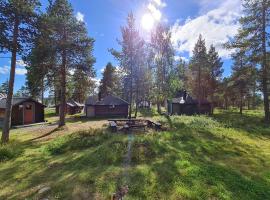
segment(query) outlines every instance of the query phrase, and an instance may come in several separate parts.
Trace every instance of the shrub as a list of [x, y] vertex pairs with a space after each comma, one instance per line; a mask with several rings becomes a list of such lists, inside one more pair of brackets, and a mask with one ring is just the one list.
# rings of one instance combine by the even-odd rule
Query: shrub
[[13, 159], [19, 156], [22, 152], [22, 148], [18, 145], [17, 145], [12, 142], [8, 143], [10, 144], [4, 145], [0, 145], [0, 162], [3, 162], [8, 160]]

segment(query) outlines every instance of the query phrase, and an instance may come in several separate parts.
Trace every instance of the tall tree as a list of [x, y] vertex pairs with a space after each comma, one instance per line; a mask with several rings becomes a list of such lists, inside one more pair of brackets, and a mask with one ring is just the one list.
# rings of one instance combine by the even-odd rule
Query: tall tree
[[199, 35], [198, 41], [195, 45], [193, 52], [193, 56], [191, 57], [190, 64], [190, 77], [192, 81], [189, 81], [189, 85], [191, 86], [191, 89], [198, 100], [198, 105], [200, 110], [201, 100], [207, 97], [206, 90], [207, 92], [207, 80], [206, 78], [208, 74], [209, 66], [207, 51], [205, 44], [205, 40], [202, 37], [202, 35]]
[[6, 51], [11, 52], [11, 66], [9, 82], [9, 88], [7, 96], [5, 116], [3, 127], [2, 138], [2, 142], [5, 143], [9, 141], [9, 131], [11, 118], [12, 100], [14, 84], [17, 54], [24, 54], [28, 46], [32, 41], [32, 37], [34, 33], [37, 16], [37, 9], [39, 4], [38, 0], [0, 0], [0, 26], [3, 30], [1, 28], [0, 41], [0, 49]]
[[253, 95], [254, 86], [254, 81], [256, 78], [256, 67], [253, 66], [249, 61], [249, 57], [242, 51], [238, 51], [233, 54], [233, 56], [234, 64], [232, 69], [233, 69], [231, 80], [235, 90], [236, 90], [236, 95], [239, 99], [238, 104], [239, 104], [240, 114], [242, 114], [243, 107], [245, 101], [248, 101], [248, 98]]
[[269, 19], [270, 5], [270, 0], [256, 0], [258, 1], [250, 0], [244, 0], [243, 3], [244, 13], [240, 21], [241, 27], [238, 33], [228, 46], [230, 48], [234, 48], [238, 49], [241, 48], [245, 48], [249, 56], [249, 60], [256, 62], [260, 67], [260, 81], [261, 81], [264, 104], [265, 122], [270, 123], [269, 102], [269, 94], [268, 90], [269, 74], [269, 65], [267, 61], [267, 53], [269, 53], [270, 36], [269, 33], [270, 17]]
[[89, 74], [81, 70], [75, 70], [74, 74], [73, 74], [71, 79], [72, 83], [72, 92], [71, 90], [72, 95], [72, 99], [81, 103], [85, 103], [84, 102], [87, 97], [95, 87], [95, 85], [94, 81], [90, 78], [94, 76], [94, 70], [91, 75], [90, 77]]
[[99, 85], [99, 90], [101, 97], [104, 97], [110, 94], [115, 94], [115, 91], [118, 86], [117, 85], [116, 69], [113, 66], [110, 62], [106, 65], [106, 66], [103, 72], [103, 76], [101, 80], [100, 87]]
[[125, 88], [128, 90], [129, 98], [128, 98], [130, 106], [129, 107], [129, 118], [131, 118], [133, 102], [134, 90], [134, 82], [139, 79], [136, 79], [135, 71], [141, 64], [141, 60], [142, 56], [141, 52], [144, 48], [144, 42], [135, 26], [135, 19], [132, 13], [130, 13], [127, 18], [127, 25], [123, 27], [121, 27], [122, 36], [122, 40], [118, 41], [120, 46], [122, 48], [120, 52], [117, 51], [113, 49], [110, 50], [111, 52], [119, 62], [121, 67], [126, 75], [125, 78], [125, 83], [126, 81]]
[[154, 68], [155, 75], [156, 95], [157, 107], [159, 114], [161, 111], [161, 103], [166, 101], [165, 100], [169, 94], [169, 76], [173, 66], [174, 56], [174, 50], [171, 41], [171, 33], [169, 29], [169, 28], [162, 24], [158, 24], [151, 37], [151, 45], [154, 57], [154, 61], [155, 69]]
[[218, 53], [213, 45], [211, 45], [209, 50], [208, 53], [209, 71], [209, 81], [208, 79], [209, 90], [211, 102], [211, 113], [213, 113], [213, 109], [214, 109], [213, 105], [215, 101], [215, 95], [216, 93], [221, 80], [222, 76], [224, 70], [222, 69], [223, 63], [221, 60], [221, 59], [218, 54]]
[[22, 58], [27, 65], [26, 84], [32, 97], [41, 99], [42, 103], [44, 103], [44, 94], [46, 86], [49, 86], [49, 80], [48, 82], [49, 77], [47, 76], [50, 68], [55, 65], [55, 53], [53, 52], [51, 47], [49, 25], [46, 20], [46, 14], [42, 14], [39, 18], [37, 25], [37, 33], [31, 50], [27, 55]]
[[70, 70], [81, 70], [88, 74], [91, 78], [93, 70], [93, 64], [95, 61], [92, 54], [93, 52], [93, 48], [94, 40], [88, 37], [86, 28], [84, 23], [77, 20], [73, 14], [73, 10], [71, 4], [66, 0], [54, 0], [56, 1], [51, 1], [48, 10], [48, 22], [50, 25], [51, 30], [50, 37], [53, 49], [53, 51], [57, 57], [57, 64], [51, 70], [55, 72], [59, 72], [60, 88], [61, 93], [60, 98], [60, 115], [59, 126], [65, 126], [65, 107], [66, 103], [67, 83], [67, 72]]

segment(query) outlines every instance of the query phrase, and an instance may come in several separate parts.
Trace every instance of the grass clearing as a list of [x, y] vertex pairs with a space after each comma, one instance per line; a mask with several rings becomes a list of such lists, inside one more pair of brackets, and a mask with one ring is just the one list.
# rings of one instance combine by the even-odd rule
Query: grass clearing
[[[111, 134], [103, 125], [98, 128], [88, 128], [90, 122], [70, 119], [67, 126], [70, 134], [59, 134], [52, 132], [58, 136], [54, 137], [45, 136], [45, 140], [30, 140], [38, 136], [33, 133], [20, 133], [16, 131], [12, 133], [11, 143], [6, 146], [1, 146], [0, 151], [1, 162], [0, 167], [0, 199], [34, 199], [39, 198], [38, 191], [41, 187], [48, 186], [52, 189], [45, 195], [50, 199], [110, 199], [112, 193], [116, 191], [118, 187], [124, 184], [124, 180], [128, 181], [129, 189], [126, 199], [253, 199], [260, 199], [264, 200], [270, 198], [270, 129], [261, 120], [263, 114], [259, 111], [245, 111], [243, 116], [231, 111], [217, 111], [213, 117], [201, 116], [175, 116], [168, 118], [154, 114], [146, 115], [168, 127], [168, 131], [158, 132], [153, 131], [146, 134], [134, 134], [131, 149], [131, 162], [129, 168], [125, 168], [123, 164], [125, 156], [127, 152], [128, 136], [123, 134]], [[84, 127], [86, 130], [73, 131], [79, 127]], [[99, 119], [90, 123], [99, 123]]]

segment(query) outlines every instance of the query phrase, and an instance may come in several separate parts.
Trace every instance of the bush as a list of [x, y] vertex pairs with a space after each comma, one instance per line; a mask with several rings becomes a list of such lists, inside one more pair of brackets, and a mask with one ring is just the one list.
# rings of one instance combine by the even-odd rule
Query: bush
[[19, 156], [22, 152], [22, 150], [19, 145], [15, 145], [14, 143], [10, 143], [6, 145], [0, 145], [0, 162], [3, 162], [8, 160], [13, 159]]

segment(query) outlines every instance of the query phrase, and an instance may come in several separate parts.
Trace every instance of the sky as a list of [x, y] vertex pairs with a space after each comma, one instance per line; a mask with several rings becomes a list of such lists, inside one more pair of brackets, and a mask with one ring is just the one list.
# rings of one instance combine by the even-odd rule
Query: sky
[[[89, 36], [95, 38], [94, 53], [96, 60], [94, 67], [97, 75], [96, 80], [100, 80], [102, 71], [108, 62], [112, 62], [115, 66], [119, 64], [110, 53], [108, 49], [112, 48], [120, 50], [120, 48], [117, 42], [117, 38], [121, 39], [121, 32], [120, 27], [126, 25], [126, 18], [129, 12], [133, 12], [136, 19], [137, 28], [146, 41], [149, 37], [152, 27], [158, 22], [162, 22], [171, 27], [172, 35], [172, 42], [176, 53], [175, 60], [181, 58], [188, 61], [192, 54], [192, 50], [200, 33], [205, 39], [207, 48], [212, 44], [215, 46], [224, 63], [224, 72], [223, 76], [229, 76], [231, 72], [231, 66], [232, 62], [230, 58], [230, 51], [223, 48], [222, 45], [235, 35], [239, 27], [238, 20], [241, 14], [241, 0], [69, 0], [74, 9], [74, 14], [78, 20], [85, 22], [87, 27]], [[17, 61], [15, 83], [15, 92], [25, 84], [25, 65], [18, 56]], [[10, 61], [9, 55], [0, 55], [0, 84], [6, 81], [9, 77]], [[41, 0], [42, 6], [43, 11], [47, 4], [47, 0]]]

